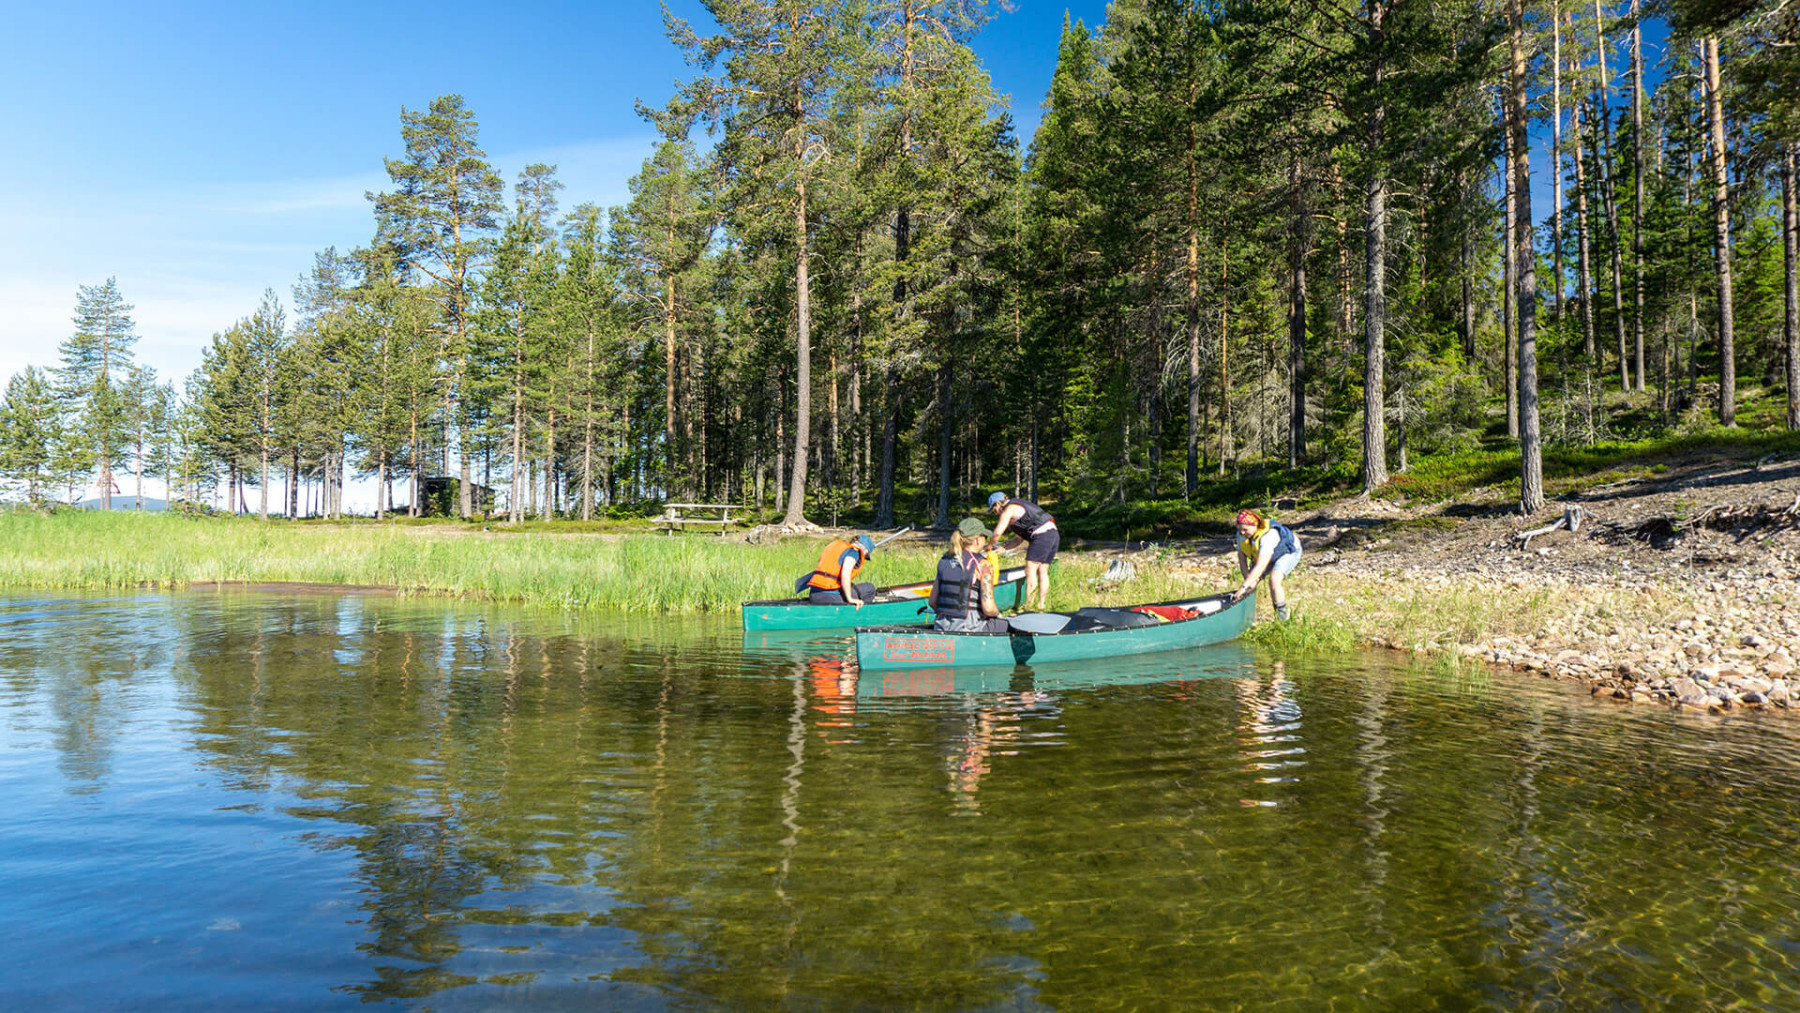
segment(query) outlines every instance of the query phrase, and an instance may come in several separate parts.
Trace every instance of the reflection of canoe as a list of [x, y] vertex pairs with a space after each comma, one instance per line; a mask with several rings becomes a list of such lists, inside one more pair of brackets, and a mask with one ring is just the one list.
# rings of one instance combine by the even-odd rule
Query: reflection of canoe
[[1242, 643], [1226, 642], [1175, 653], [1124, 656], [1102, 666], [1083, 662], [1061, 662], [896, 669], [859, 673], [856, 684], [857, 696], [868, 698], [904, 698], [962, 694], [980, 694], [1027, 690], [1050, 691], [1092, 689], [1097, 687], [1189, 682], [1212, 678], [1240, 678], [1255, 671], [1255, 655]]
[[743, 657], [749, 666], [775, 666], [822, 657], [845, 658], [851, 645], [849, 629], [837, 630], [746, 630], [742, 632]]
[[[748, 630], [848, 629], [865, 625], [908, 626], [929, 624], [935, 616], [926, 601], [933, 582], [926, 581], [878, 589], [875, 598], [859, 609], [847, 604], [815, 604], [803, 598], [742, 603], [743, 629]], [[1003, 610], [1017, 608], [1023, 603], [1024, 567], [1002, 570], [995, 591], [996, 605]]]
[[[1070, 624], [1064, 631], [1053, 633], [956, 633], [934, 630], [923, 631], [896, 626], [856, 627], [856, 654], [861, 671], [982, 666], [1113, 658], [1124, 655], [1183, 649], [1235, 639], [1247, 629], [1256, 614], [1254, 593], [1233, 605], [1224, 594], [1188, 601], [1156, 603], [1202, 609], [1206, 613], [1185, 619], [1131, 626]], [[1113, 613], [1123, 610], [1082, 610]]]

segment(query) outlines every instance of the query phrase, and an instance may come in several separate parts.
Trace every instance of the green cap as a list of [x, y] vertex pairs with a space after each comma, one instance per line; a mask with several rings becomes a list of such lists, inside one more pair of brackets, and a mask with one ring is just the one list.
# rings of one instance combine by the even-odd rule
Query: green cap
[[988, 536], [991, 531], [976, 517], [967, 517], [958, 524], [957, 530], [965, 537]]

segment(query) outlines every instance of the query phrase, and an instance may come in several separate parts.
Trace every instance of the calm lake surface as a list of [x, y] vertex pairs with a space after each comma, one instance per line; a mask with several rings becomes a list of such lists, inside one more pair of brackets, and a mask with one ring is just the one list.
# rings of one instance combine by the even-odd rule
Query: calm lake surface
[[1452, 676], [1365, 654], [1278, 659], [1241, 645], [1100, 665], [857, 679], [838, 640], [746, 640], [735, 619], [595, 618], [372, 596], [194, 593], [0, 598], [0, 1008], [37, 1010], [414, 1008], [1091, 1010], [1800, 1009], [1800, 723], [1776, 718], [1700, 719], [1601, 705], [1563, 684], [1498, 675]]

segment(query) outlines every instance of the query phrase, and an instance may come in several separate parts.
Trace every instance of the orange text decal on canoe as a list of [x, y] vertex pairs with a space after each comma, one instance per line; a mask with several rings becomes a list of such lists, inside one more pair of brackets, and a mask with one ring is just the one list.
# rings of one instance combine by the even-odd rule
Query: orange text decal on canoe
[[942, 638], [889, 638], [883, 644], [883, 659], [887, 661], [923, 663], [947, 663], [953, 660], [954, 640]]

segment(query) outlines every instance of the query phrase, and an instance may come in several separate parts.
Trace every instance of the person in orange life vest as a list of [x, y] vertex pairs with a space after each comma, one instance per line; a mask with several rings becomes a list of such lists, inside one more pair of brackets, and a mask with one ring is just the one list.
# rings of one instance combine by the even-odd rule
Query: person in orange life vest
[[1301, 556], [1301, 547], [1297, 535], [1290, 529], [1250, 509], [1239, 511], [1236, 520], [1238, 535], [1238, 562], [1245, 579], [1243, 585], [1230, 597], [1233, 605], [1249, 594], [1264, 576], [1268, 579], [1272, 604], [1278, 618], [1286, 621], [1290, 615], [1282, 580], [1297, 566]]
[[855, 582], [855, 578], [874, 551], [873, 540], [866, 534], [850, 539], [836, 539], [829, 543], [822, 552], [816, 570], [800, 580], [797, 589], [806, 588], [810, 602], [821, 604], [851, 604], [859, 608], [876, 595], [874, 584]]
[[993, 599], [994, 576], [990, 562], [983, 555], [989, 532], [977, 518], [964, 518], [952, 533], [950, 551], [940, 559], [928, 601], [935, 614], [933, 628], [944, 631], [1002, 633], [1010, 630]]
[[992, 538], [996, 545], [1010, 530], [1026, 543], [1025, 592], [1022, 611], [1030, 611], [1034, 595], [1038, 600], [1037, 611], [1047, 610], [1050, 587], [1049, 570], [1060, 544], [1060, 535], [1050, 514], [1037, 504], [996, 492], [988, 498], [989, 509], [998, 515]]

